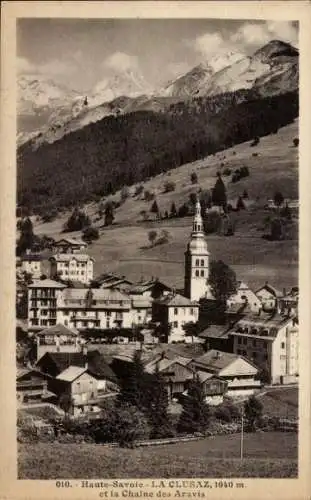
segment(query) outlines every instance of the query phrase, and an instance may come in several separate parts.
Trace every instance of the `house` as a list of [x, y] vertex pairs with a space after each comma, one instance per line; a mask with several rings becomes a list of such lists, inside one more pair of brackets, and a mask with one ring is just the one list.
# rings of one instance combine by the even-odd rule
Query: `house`
[[76, 280], [88, 284], [93, 280], [93, 271], [94, 259], [87, 254], [75, 253], [59, 253], [49, 258], [50, 266], [50, 275], [51, 279], [56, 279], [59, 277], [65, 281], [74, 281]]
[[127, 328], [131, 328], [133, 321], [132, 307], [130, 297], [126, 294], [116, 289], [83, 289], [65, 288], [59, 298], [58, 305], [58, 315], [62, 323], [70, 327], [74, 327], [81, 331], [88, 329], [99, 329], [103, 330]]
[[289, 293], [284, 293], [284, 295], [277, 300], [277, 309], [279, 314], [286, 314], [290, 316], [298, 316], [299, 294], [299, 290], [297, 287], [293, 287]]
[[152, 304], [152, 322], [160, 322], [168, 343], [177, 342], [181, 342], [185, 340], [185, 333], [183, 326], [187, 323], [191, 322], [195, 323], [198, 321], [199, 309], [199, 304], [174, 292], [159, 299], [155, 299]]
[[147, 373], [154, 374], [157, 368], [165, 381], [169, 399], [170, 400], [178, 397], [185, 391], [190, 380], [193, 380], [194, 375], [194, 371], [188, 366], [190, 361], [189, 359], [178, 356], [172, 359], [168, 359], [164, 354], [154, 360], [152, 360], [145, 364], [145, 370]]
[[28, 326], [29, 332], [32, 332], [40, 330], [44, 327], [53, 326], [60, 322], [57, 316], [57, 310], [58, 302], [62, 292], [66, 287], [65, 285], [56, 281], [48, 279], [43, 280], [34, 280], [33, 283], [28, 286]]
[[206, 350], [213, 349], [226, 352], [233, 352], [233, 340], [230, 336], [229, 333], [232, 327], [229, 323], [223, 325], [213, 324], [208, 326], [204, 329], [198, 334], [199, 338], [205, 341]]
[[62, 239], [55, 242], [53, 246], [53, 251], [56, 253], [68, 253], [70, 254], [75, 253], [73, 254], [78, 253], [86, 250], [87, 246], [87, 243], [80, 239], [76, 238], [71, 238], [67, 237], [69, 238], [62, 238]]
[[131, 287], [134, 284], [124, 276], [119, 276], [112, 273], [104, 273], [94, 279], [93, 282], [94, 288], [112, 288], [117, 289], [121, 291], [127, 292]]
[[20, 271], [26, 273], [31, 274], [34, 279], [39, 279], [42, 274], [42, 262], [43, 258], [41, 255], [37, 254], [25, 254], [25, 255], [21, 257], [20, 267]]
[[46, 401], [55, 395], [48, 390], [48, 382], [49, 376], [39, 371], [34, 369], [23, 368], [17, 370], [16, 383], [16, 389], [17, 399], [18, 403], [23, 404], [38, 403], [36, 402]]
[[60, 373], [53, 381], [53, 386], [54, 392], [59, 396], [59, 401], [66, 395], [71, 404], [71, 412], [74, 416], [91, 411], [98, 405], [98, 396], [97, 381], [89, 372], [87, 366], [83, 367], [71, 365]]
[[151, 277], [151, 279], [145, 281], [143, 280], [132, 286], [130, 288], [128, 291], [129, 295], [133, 298], [142, 298], [157, 299], [165, 295], [168, 295], [171, 291], [171, 287], [158, 280], [157, 278]]
[[197, 370], [196, 373], [200, 380], [203, 385], [203, 389], [205, 397], [205, 402], [213, 406], [217, 406], [223, 402], [225, 394], [227, 393], [228, 387], [228, 381], [223, 379], [220, 377], [208, 372]]
[[271, 285], [267, 282], [265, 284], [256, 291], [256, 295], [260, 301], [261, 302], [263, 311], [271, 311], [275, 309], [277, 305], [277, 301], [283, 296], [283, 293]]
[[102, 354], [97, 350], [88, 350], [84, 348], [78, 352], [46, 352], [43, 357], [39, 359], [36, 365], [37, 369], [53, 378], [55, 378], [65, 370], [71, 366], [83, 367], [87, 367], [89, 372], [96, 381], [97, 392], [99, 393], [110, 392], [110, 389], [116, 389], [118, 380], [115, 374]]
[[299, 340], [298, 321], [296, 317], [286, 314], [266, 314], [262, 313], [259, 315], [250, 315], [245, 317], [236, 323], [229, 334], [233, 337], [233, 352], [239, 355], [246, 357], [267, 373], [272, 384], [288, 383], [297, 381], [299, 370]]
[[79, 333], [76, 329], [72, 328], [70, 329], [62, 324], [57, 324], [57, 325], [49, 327], [38, 332], [34, 333], [34, 335], [36, 342], [36, 360], [40, 359], [46, 352], [80, 352], [81, 348], [80, 343], [81, 341]]
[[241, 281], [239, 281], [237, 287], [236, 293], [230, 296], [227, 302], [228, 311], [234, 305], [244, 305], [242, 304], [248, 305], [251, 311], [258, 312], [261, 308], [261, 301], [259, 297], [250, 289], [248, 285]]
[[205, 372], [216, 376], [228, 383], [227, 391], [227, 395], [233, 397], [242, 396], [252, 394], [261, 387], [260, 381], [256, 380], [259, 370], [253, 363], [244, 357], [237, 354], [219, 351], [213, 349], [192, 361], [191, 366], [194, 369], [198, 372]]

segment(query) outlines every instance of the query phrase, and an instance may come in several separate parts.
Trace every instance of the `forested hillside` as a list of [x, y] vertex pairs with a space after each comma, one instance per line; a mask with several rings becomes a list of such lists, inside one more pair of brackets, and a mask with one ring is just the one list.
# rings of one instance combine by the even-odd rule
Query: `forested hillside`
[[188, 162], [196, 160], [252, 138], [277, 132], [278, 128], [292, 122], [298, 115], [298, 92], [290, 92], [285, 94], [261, 99], [254, 97], [243, 102], [244, 95], [231, 93], [226, 99], [227, 105], [211, 107], [206, 99], [194, 100], [190, 105], [185, 102], [172, 105], [169, 112], [156, 113], [151, 111], [139, 111], [116, 117], [110, 116], [70, 134], [52, 144], [45, 144], [34, 152], [29, 144], [18, 151], [18, 202], [20, 206], [26, 206], [39, 214], [54, 208], [68, 207], [113, 193], [125, 184], [131, 185]]

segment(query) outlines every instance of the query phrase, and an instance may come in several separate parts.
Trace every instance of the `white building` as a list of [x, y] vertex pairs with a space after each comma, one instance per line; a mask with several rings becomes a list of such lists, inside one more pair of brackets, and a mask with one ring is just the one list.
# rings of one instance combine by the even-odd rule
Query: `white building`
[[277, 306], [277, 303], [278, 299], [282, 297], [283, 293], [282, 292], [278, 290], [267, 282], [265, 284], [256, 291], [256, 295], [260, 301], [262, 305], [262, 309], [265, 311], [270, 311], [274, 310]]
[[243, 305], [243, 304], [248, 305], [250, 310], [254, 312], [259, 312], [262, 306], [259, 297], [250, 289], [248, 285], [240, 281], [237, 287], [236, 293], [230, 297], [227, 301], [227, 305], [229, 309], [234, 305], [238, 304]]
[[185, 273], [184, 294], [192, 301], [198, 301], [200, 298], [205, 297], [209, 289], [207, 282], [209, 275], [209, 253], [203, 227], [203, 221], [201, 215], [201, 209], [200, 202], [197, 200], [196, 208], [191, 235], [185, 254]]
[[42, 274], [42, 256], [38, 254], [26, 254], [21, 258], [20, 265], [21, 263], [20, 268], [21, 272], [25, 272], [26, 273], [31, 274], [34, 279], [39, 279]]
[[298, 322], [296, 318], [286, 315], [264, 315], [263, 313], [260, 315], [250, 315], [245, 317], [236, 323], [230, 333], [233, 338], [233, 352], [239, 355], [242, 355], [252, 361], [259, 367], [267, 372], [273, 384], [296, 382], [299, 371], [299, 337]]
[[58, 304], [62, 291], [67, 287], [63, 284], [49, 279], [43, 280], [34, 280], [32, 284], [28, 288], [28, 328], [30, 332], [41, 330], [45, 327], [53, 326], [60, 322], [58, 312]]
[[57, 254], [53, 256], [49, 259], [50, 263], [50, 276], [53, 280], [58, 277], [65, 281], [78, 281], [83, 283], [88, 284], [93, 280], [93, 271], [94, 259], [86, 254], [70, 254], [64, 253], [62, 254]]
[[159, 299], [155, 299], [152, 304], [152, 322], [160, 322], [169, 333], [167, 341], [168, 343], [177, 342], [181, 342], [185, 340], [185, 332], [183, 328], [186, 323], [195, 323], [198, 321], [199, 311], [199, 305], [198, 303], [178, 294], [172, 293]]

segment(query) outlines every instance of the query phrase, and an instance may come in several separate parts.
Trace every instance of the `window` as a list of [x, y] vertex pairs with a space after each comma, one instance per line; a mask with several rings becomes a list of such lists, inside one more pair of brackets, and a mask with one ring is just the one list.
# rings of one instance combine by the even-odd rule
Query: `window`
[[281, 344], [281, 348], [284, 349], [285, 347], [285, 342], [282, 342]]
[[196, 266], [199, 266], [200, 261], [198, 260], [200, 259], [196, 259]]
[[176, 308], [174, 308], [174, 315], [178, 315], [178, 309]]
[[258, 353], [254, 352], [253, 351], [252, 356], [255, 360], [257, 356], [257, 354]]
[[245, 338], [247, 337], [243, 338], [243, 344], [246, 345], [247, 345], [247, 338]]
[[237, 340], [238, 344], [242, 344], [242, 338], [240, 337], [239, 336]]
[[190, 310], [190, 314], [193, 315], [194, 314], [194, 310], [192, 307]]
[[199, 275], [199, 270], [196, 270], [195, 275], [197, 278]]
[[252, 343], [253, 347], [256, 347], [256, 340], [254, 339]]
[[203, 276], [204, 278], [204, 270], [201, 270], [200, 274], [202, 278]]
[[175, 321], [173, 323], [174, 328], [177, 328], [178, 327], [178, 323], [179, 322]]

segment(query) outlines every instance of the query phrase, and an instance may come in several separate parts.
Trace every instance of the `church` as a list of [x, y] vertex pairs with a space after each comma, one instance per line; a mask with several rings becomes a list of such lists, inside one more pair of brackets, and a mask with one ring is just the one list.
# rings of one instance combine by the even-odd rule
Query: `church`
[[209, 253], [207, 243], [204, 232], [200, 201], [198, 200], [196, 204], [195, 213], [191, 235], [185, 254], [185, 267], [184, 290], [184, 295], [192, 301], [198, 301], [205, 297], [210, 298], [209, 286], [207, 282], [209, 275]]

